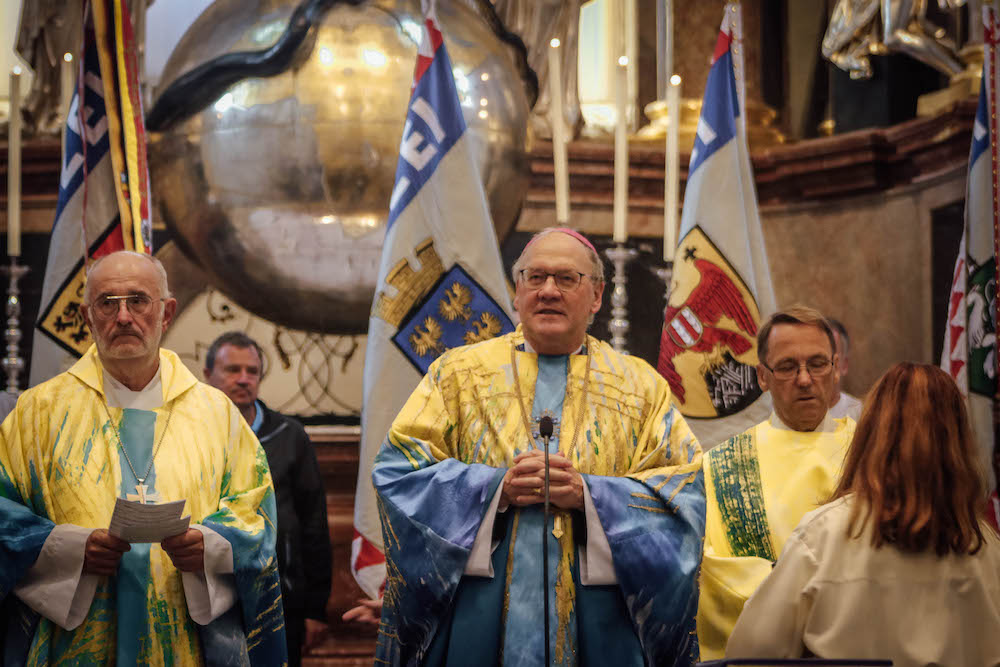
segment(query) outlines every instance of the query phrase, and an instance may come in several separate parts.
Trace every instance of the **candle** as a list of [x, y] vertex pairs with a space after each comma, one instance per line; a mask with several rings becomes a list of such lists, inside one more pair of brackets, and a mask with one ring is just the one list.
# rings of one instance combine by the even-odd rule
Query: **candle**
[[619, 58], [616, 70], [616, 112], [614, 178], [614, 215], [613, 240], [617, 243], [624, 243], [627, 238], [628, 175], [628, 145], [626, 109], [627, 79], [628, 58], [624, 56]]
[[666, 94], [667, 80], [674, 72], [673, 53], [674, 16], [673, 5], [673, 0], [664, 0], [663, 7], [664, 20], [663, 21], [663, 43], [661, 52], [663, 56], [662, 74], [663, 80], [659, 82], [661, 95]]
[[556, 220], [561, 226], [569, 222], [569, 191], [567, 150], [565, 132], [562, 93], [560, 40], [552, 39], [548, 50], [549, 82], [551, 100], [550, 111], [550, 122], [552, 129], [552, 136], [556, 208]]
[[9, 102], [8, 163], [7, 241], [8, 256], [15, 257], [20, 255], [20, 240], [21, 149], [20, 76], [21, 70], [19, 66], [15, 66], [10, 75]]
[[681, 78], [674, 73], [670, 79], [667, 91], [668, 121], [668, 128], [666, 138], [665, 171], [665, 194], [664, 213], [663, 258], [665, 262], [672, 262], [676, 246], [679, 181], [679, 136], [680, 114], [680, 90]]
[[60, 70], [61, 78], [60, 101], [63, 119], [67, 118], [74, 90], [75, 78], [74, 66], [72, 53], [68, 52], [64, 54]]

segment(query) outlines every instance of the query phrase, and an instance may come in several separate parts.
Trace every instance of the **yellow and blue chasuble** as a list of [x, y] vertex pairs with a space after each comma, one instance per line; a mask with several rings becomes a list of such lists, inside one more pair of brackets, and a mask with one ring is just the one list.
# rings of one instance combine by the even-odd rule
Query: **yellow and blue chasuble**
[[642, 360], [618, 354], [592, 336], [578, 354], [553, 357], [526, 352], [520, 327], [514, 333], [446, 352], [433, 364], [396, 419], [377, 458], [373, 475], [383, 527], [388, 573], [376, 660], [392, 664], [539, 665], [543, 660], [542, 505], [507, 509], [494, 523], [493, 577], [463, 576], [470, 550], [492, 499], [515, 456], [542, 443], [532, 431], [543, 414], [555, 416], [560, 424], [549, 450], [564, 453], [582, 473], [610, 547], [617, 585], [585, 586], [580, 583], [578, 547], [587, 544], [584, 514], [554, 508], [549, 524], [549, 579], [543, 590], [550, 598], [552, 662], [562, 665], [689, 665], [697, 652], [694, 624], [704, 522], [704, 498], [700, 447], [671, 401], [667, 382]]
[[772, 417], [708, 451], [703, 460], [707, 502], [704, 558], [700, 579], [700, 599], [698, 613], [698, 635], [702, 660], [723, 659], [727, 642], [746, 601], [770, 572], [786, 541], [803, 516], [828, 501], [839, 479], [843, 460], [855, 429], [855, 422], [849, 418], [835, 419], [828, 416], [814, 432], [792, 431], [773, 415]]
[[[103, 372], [94, 347], [67, 372], [25, 392], [0, 430], [0, 593], [3, 605], [2, 665], [96, 664], [143, 665], [282, 665], [287, 658], [275, 552], [274, 495], [264, 452], [234, 405], [224, 394], [196, 380], [174, 353], [161, 349], [159, 361], [164, 405], [154, 410], [107, 408], [104, 395]], [[231, 543], [238, 600], [232, 609], [204, 627], [194, 623], [188, 614], [180, 575], [158, 544], [135, 544], [123, 557], [116, 576], [102, 577], [85, 619], [75, 630], [65, 630], [30, 609], [10, 592], [35, 561], [55, 524], [72, 524], [86, 528], [107, 528], [116, 498], [135, 496], [137, 480], [119, 449], [116, 429], [137, 473], [142, 474], [153, 463], [145, 482], [148, 494], [161, 501], [184, 499], [193, 522], [207, 526]]]

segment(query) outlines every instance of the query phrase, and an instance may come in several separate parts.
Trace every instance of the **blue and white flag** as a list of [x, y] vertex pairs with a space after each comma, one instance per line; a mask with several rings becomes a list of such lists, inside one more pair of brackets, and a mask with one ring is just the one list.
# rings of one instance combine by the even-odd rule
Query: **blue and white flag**
[[657, 368], [669, 382], [677, 404], [703, 447], [707, 449], [767, 418], [771, 408], [769, 396], [762, 394], [756, 379], [756, 334], [762, 320], [775, 310], [776, 302], [763, 238], [737, 83], [734, 73], [733, 26], [738, 26], [738, 8], [730, 3], [719, 35], [707, 82], [690, 163], [670, 294], [666, 309]]
[[381, 529], [371, 477], [373, 461], [395, 417], [434, 359], [449, 348], [476, 342], [513, 331], [512, 311], [498, 245], [480, 175], [473, 157], [471, 139], [462, 114], [451, 65], [432, 7], [426, 17], [404, 129], [374, 302], [369, 325], [363, 383], [362, 436], [355, 507], [355, 534], [352, 546], [352, 570], [361, 588], [372, 598], [379, 596], [385, 576]]
[[39, 314], [33, 341], [30, 372], [30, 385], [35, 385], [64, 371], [80, 357], [92, 343], [79, 307], [82, 302], [86, 259], [126, 248], [126, 239], [121, 227], [112, 161], [108, 119], [98, 55], [98, 45], [91, 31], [87, 31], [79, 72], [80, 81], [70, 103], [64, 137], [61, 175], [56, 216], [51, 235]]
[[984, 7], [987, 49], [970, 151], [965, 206], [965, 226], [954, 271], [941, 363], [942, 369], [949, 373], [968, 400], [969, 415], [980, 446], [981, 463], [989, 480], [993, 478], [991, 461], [994, 445], [992, 410], [997, 384], [996, 308], [996, 273], [994, 223], [1000, 216], [994, 199], [1000, 192], [1000, 184], [996, 180], [997, 151], [995, 103], [990, 101], [998, 87], [996, 29], [994, 14]]

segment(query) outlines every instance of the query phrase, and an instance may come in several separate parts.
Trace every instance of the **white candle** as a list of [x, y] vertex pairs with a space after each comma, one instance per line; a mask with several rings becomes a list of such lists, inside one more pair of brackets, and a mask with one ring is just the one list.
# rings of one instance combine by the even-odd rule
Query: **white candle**
[[624, 243], [627, 238], [628, 176], [628, 170], [629, 164], [626, 107], [628, 58], [624, 56], [619, 58], [616, 70], [616, 112], [614, 178], [614, 216], [613, 239], [616, 243]]
[[20, 91], [20, 66], [15, 66], [10, 75], [9, 102], [8, 165], [7, 237], [8, 256], [15, 257], [20, 255], [21, 248], [20, 229], [21, 167], [21, 134]]
[[668, 122], [669, 122], [666, 138], [665, 170], [665, 194], [664, 211], [663, 258], [665, 262], [672, 262], [676, 248], [677, 238], [679, 179], [679, 135], [680, 113], [680, 90], [681, 78], [675, 74], [670, 78], [667, 90]]
[[674, 29], [673, 20], [674, 16], [673, 7], [673, 0], [664, 0], [664, 49], [663, 56], [664, 60], [663, 75], [665, 79], [674, 74], [673, 53], [673, 41]]
[[551, 100], [550, 109], [550, 121], [552, 132], [556, 210], [556, 220], [561, 226], [569, 222], [569, 186], [567, 149], [564, 122], [564, 113], [562, 95], [561, 64], [560, 60], [561, 56], [560, 43], [559, 39], [552, 39], [548, 50], [549, 82]]
[[73, 94], [73, 90], [75, 83], [74, 59], [72, 54], [68, 52], [64, 54], [61, 66], [61, 79], [60, 102], [64, 120], [68, 114]]

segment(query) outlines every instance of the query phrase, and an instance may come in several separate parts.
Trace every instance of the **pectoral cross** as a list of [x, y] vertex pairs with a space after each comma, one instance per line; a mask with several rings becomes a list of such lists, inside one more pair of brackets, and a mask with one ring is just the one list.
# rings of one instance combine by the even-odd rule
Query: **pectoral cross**
[[553, 523], [553, 527], [552, 534], [556, 539], [560, 539], [564, 535], [563, 524], [563, 520], [561, 515], [558, 514], [554, 516]]
[[140, 483], [135, 486], [137, 493], [135, 494], [127, 494], [127, 500], [133, 501], [137, 500], [142, 504], [154, 504], [159, 498], [159, 494], [155, 492], [149, 493], [148, 490], [148, 485]]

